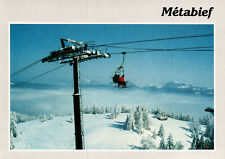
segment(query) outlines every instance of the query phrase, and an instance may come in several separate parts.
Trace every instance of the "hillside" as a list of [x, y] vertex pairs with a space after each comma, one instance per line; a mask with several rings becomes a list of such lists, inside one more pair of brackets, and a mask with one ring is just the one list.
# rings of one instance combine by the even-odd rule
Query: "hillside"
[[[189, 130], [189, 122], [181, 121], [169, 118], [165, 121], [161, 121], [153, 117], [153, 115], [149, 114], [152, 123], [151, 130], [145, 130], [143, 134], [140, 135], [133, 131], [128, 131], [123, 129], [123, 126], [126, 119], [127, 113], [122, 113], [115, 119], [110, 119], [108, 114], [84, 114], [84, 127], [85, 145], [85, 149], [94, 149], [99, 150], [103, 149], [108, 150], [120, 150], [139, 149], [142, 147], [141, 142], [142, 138], [149, 135], [152, 136], [153, 130], [157, 133], [161, 124], [163, 124], [165, 132], [165, 142], [168, 137], [169, 133], [171, 133], [175, 142], [180, 141], [184, 145], [184, 149], [189, 149], [191, 145], [191, 133]], [[14, 140], [16, 150], [32, 149], [55, 150], [53, 149], [70, 150], [74, 150], [74, 125], [71, 121], [71, 116], [62, 116], [60, 117], [54, 117], [53, 119], [42, 122], [39, 120], [34, 120], [21, 123], [17, 125], [18, 136]], [[156, 146], [158, 147], [160, 141], [160, 137], [158, 135], [154, 141]], [[201, 128], [203, 129], [203, 125]]]

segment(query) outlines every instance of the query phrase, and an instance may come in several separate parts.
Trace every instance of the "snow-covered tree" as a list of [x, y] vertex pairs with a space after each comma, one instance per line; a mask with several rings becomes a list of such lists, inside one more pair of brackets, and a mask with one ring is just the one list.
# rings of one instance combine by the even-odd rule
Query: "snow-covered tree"
[[139, 105], [137, 108], [136, 106], [136, 110], [134, 114], [135, 124], [136, 130], [138, 134], [142, 134], [143, 130], [143, 114], [142, 109]]
[[210, 139], [210, 144], [209, 148], [212, 149], [214, 149], [214, 123], [212, 126], [212, 130], [209, 137]]
[[200, 139], [197, 139], [196, 144], [196, 149], [204, 149], [205, 145], [204, 138], [202, 134]]
[[157, 149], [157, 148], [154, 142], [150, 136], [148, 136], [146, 137], [141, 140], [142, 148], [143, 149]]
[[129, 113], [130, 111], [129, 107], [128, 109], [124, 104], [121, 108], [121, 113]]
[[10, 114], [10, 133], [12, 133], [13, 137], [17, 137], [18, 133], [17, 135], [17, 127], [16, 120], [17, 122], [16, 114], [17, 113], [13, 112], [11, 113]]
[[137, 125], [137, 124], [140, 119], [138, 118], [140, 118], [141, 110], [140, 106], [137, 106], [134, 113], [135, 125]]
[[134, 121], [133, 114], [131, 113], [128, 115], [127, 116], [125, 124], [125, 130], [128, 130], [129, 131], [133, 129], [134, 127]]
[[138, 134], [142, 134], [143, 132], [143, 118], [141, 113], [140, 116], [140, 117], [138, 121], [137, 122], [136, 126], [136, 130]]
[[157, 115], [157, 114], [161, 114], [162, 112], [162, 111], [158, 106], [156, 109], [152, 109], [151, 113]]
[[91, 107], [87, 106], [83, 109], [83, 113], [86, 114], [90, 114], [91, 112], [90, 108]]
[[195, 135], [194, 134], [191, 145], [191, 149], [211, 149], [209, 147], [211, 146], [209, 146], [211, 142], [209, 139], [205, 139], [203, 135], [201, 135], [200, 139], [199, 136]]
[[195, 134], [192, 136], [192, 138], [191, 149], [196, 149], [197, 142], [197, 138]]
[[115, 112], [115, 108], [111, 108], [110, 117], [113, 119], [117, 117], [116, 113]]
[[110, 117], [112, 119], [116, 118], [116, 116], [115, 112], [113, 108], [111, 108]]
[[147, 111], [146, 107], [143, 107], [142, 112], [143, 110], [143, 128], [147, 130], [150, 130], [151, 120], [150, 122], [149, 113]]
[[10, 134], [10, 148], [11, 150], [15, 148], [14, 141], [13, 133], [11, 131]]
[[165, 142], [164, 137], [161, 137], [160, 144], [159, 143], [159, 148], [157, 149], [167, 149], [166, 143]]
[[[204, 142], [205, 143], [204, 148], [205, 149], [213, 149], [213, 147], [211, 147], [211, 143], [212, 144], [210, 140], [211, 139], [207, 139], [207, 137]], [[213, 146], [214, 146], [214, 145], [213, 144]]]
[[175, 143], [175, 149], [180, 150], [182, 150], [184, 147], [184, 145], [179, 141]]
[[161, 124], [157, 135], [160, 137], [164, 137], [164, 128], [162, 124]]
[[92, 107], [91, 113], [93, 114], [97, 114], [96, 106], [94, 104]]
[[206, 125], [209, 120], [213, 120], [211, 118], [213, 117], [209, 115], [206, 116], [203, 116], [203, 117], [199, 119], [199, 123], [203, 125]]
[[116, 106], [114, 109], [116, 116], [117, 117], [121, 112], [121, 108], [117, 105]]
[[110, 106], [106, 106], [105, 111], [105, 113], [110, 113], [111, 111], [111, 107]]
[[121, 110], [117, 105], [113, 108], [111, 108], [110, 118], [112, 119], [117, 118], [120, 113], [121, 113]]
[[51, 113], [48, 118], [48, 120], [52, 120], [54, 117], [53, 113], [52, 115]]
[[206, 145], [207, 149], [214, 149], [214, 121], [213, 116], [212, 118], [209, 118], [209, 119], [206, 123], [205, 135], [204, 133], [205, 137], [209, 138], [208, 139], [207, 141], [208, 143]]
[[206, 126], [205, 135], [206, 137], [210, 137], [212, 134], [214, 127], [214, 123], [213, 119], [214, 118], [210, 119], [206, 122]]
[[100, 110], [100, 114], [104, 114], [105, 112], [105, 110], [101, 105]]
[[193, 123], [194, 119], [193, 116], [192, 118], [190, 114], [188, 114], [184, 116], [184, 121], [192, 121]]
[[36, 119], [38, 119], [38, 117], [28, 115], [16, 112], [10, 112], [10, 118], [13, 117], [15, 121], [16, 124], [28, 121]]
[[45, 122], [47, 120], [46, 115], [42, 115], [40, 116], [41, 122]]
[[175, 148], [173, 138], [171, 133], [169, 133], [169, 135], [167, 139], [167, 146], [166, 144], [167, 148], [168, 149], [174, 149]]
[[214, 119], [213, 117], [209, 117], [207, 121], [206, 120], [206, 125], [205, 134], [204, 134], [207, 139], [205, 139], [205, 148], [208, 149], [214, 149]]
[[156, 135], [155, 129], [152, 134], [152, 138], [155, 139], [156, 139], [157, 133]]
[[171, 118], [175, 118], [175, 112], [173, 112], [169, 115], [167, 115]]
[[194, 135], [196, 135], [197, 139], [199, 136], [200, 127], [199, 123], [195, 122], [191, 122], [190, 124], [189, 122], [189, 127], [191, 128], [189, 128], [192, 133], [192, 137]]
[[179, 116], [179, 120], [183, 120], [184, 118], [184, 114], [182, 112]]

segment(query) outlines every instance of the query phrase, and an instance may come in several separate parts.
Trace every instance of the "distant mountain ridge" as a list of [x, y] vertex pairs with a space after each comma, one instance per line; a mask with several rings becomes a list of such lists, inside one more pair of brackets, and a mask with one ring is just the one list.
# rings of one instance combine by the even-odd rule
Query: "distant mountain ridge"
[[145, 90], [150, 91], [162, 92], [169, 93], [176, 93], [191, 94], [200, 95], [209, 96], [213, 96], [214, 94], [214, 89], [204, 87], [194, 86], [190, 84], [175, 82], [167, 82], [169, 83], [165, 83], [162, 87], [152, 86], [154, 85], [146, 86], [144, 88]]

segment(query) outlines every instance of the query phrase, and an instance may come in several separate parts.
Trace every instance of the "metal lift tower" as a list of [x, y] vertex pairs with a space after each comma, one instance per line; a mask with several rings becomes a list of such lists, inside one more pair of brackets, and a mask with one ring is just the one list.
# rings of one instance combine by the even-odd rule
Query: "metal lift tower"
[[74, 108], [74, 114], [75, 134], [75, 143], [76, 149], [84, 149], [83, 136], [81, 116], [81, 105], [80, 101], [79, 84], [78, 63], [83, 62], [89, 60], [101, 58], [110, 58], [110, 54], [106, 53], [102, 53], [101, 51], [97, 50], [89, 50], [87, 44], [83, 42], [78, 42], [73, 40], [67, 39], [61, 39], [61, 42], [62, 48], [58, 50], [54, 51], [51, 52], [50, 55], [42, 59], [42, 62], [49, 62], [60, 61], [60, 64], [67, 63], [68, 63], [73, 66], [74, 86], [73, 100]]

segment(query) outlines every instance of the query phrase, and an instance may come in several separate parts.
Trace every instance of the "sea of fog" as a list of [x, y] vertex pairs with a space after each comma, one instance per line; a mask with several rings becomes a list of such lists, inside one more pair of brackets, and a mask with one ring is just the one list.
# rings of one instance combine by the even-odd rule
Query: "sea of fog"
[[[167, 112], [171, 112], [180, 113], [190, 114], [196, 119], [205, 115], [210, 114], [203, 110], [207, 107], [214, 107], [214, 101], [213, 96], [209, 96], [189, 95], [174, 93], [150, 92], [145, 90], [139, 89], [132, 89], [128, 88], [124, 89], [120, 88], [95, 88], [83, 87], [81, 91], [82, 106], [84, 107], [88, 106], [90, 107], [94, 105], [99, 106], [109, 106], [113, 107], [117, 105], [120, 106], [124, 105], [131, 108], [138, 105], [142, 105], [147, 106], [150, 110], [158, 107]], [[17, 89], [10, 89], [10, 110], [31, 115], [50, 114], [68, 114], [73, 112], [73, 98], [72, 96], [73, 92], [73, 88], [51, 89], [29, 89], [25, 88]]]

